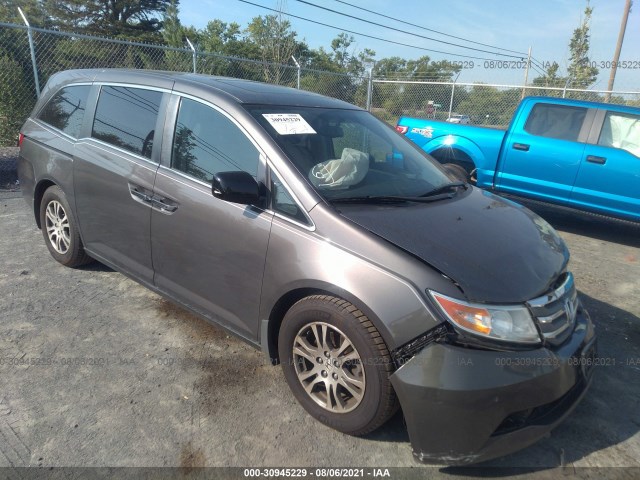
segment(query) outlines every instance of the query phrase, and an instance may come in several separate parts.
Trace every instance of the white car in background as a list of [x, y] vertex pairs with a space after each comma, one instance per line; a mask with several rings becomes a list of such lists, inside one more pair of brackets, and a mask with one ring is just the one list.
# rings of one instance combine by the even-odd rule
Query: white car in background
[[471, 124], [469, 116], [465, 115], [461, 115], [455, 114], [449, 117], [446, 121], [450, 123], [463, 124]]

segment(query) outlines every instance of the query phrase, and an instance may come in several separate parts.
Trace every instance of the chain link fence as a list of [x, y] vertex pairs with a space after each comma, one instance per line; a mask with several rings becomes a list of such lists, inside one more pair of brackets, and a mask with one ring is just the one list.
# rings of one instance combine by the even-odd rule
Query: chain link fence
[[[524, 96], [544, 96], [602, 102], [608, 92], [604, 91], [576, 89], [562, 87], [495, 85], [472, 83], [434, 82], [418, 82], [398, 80], [373, 80], [371, 111], [379, 117], [394, 125], [400, 115], [413, 116], [445, 121], [453, 115], [468, 115], [471, 124], [502, 128], [507, 127], [519, 103]], [[610, 103], [640, 107], [640, 92], [612, 92]]]
[[[253, 80], [298, 88], [343, 100], [371, 110], [377, 116], [394, 126], [399, 116], [404, 115], [446, 120], [453, 114], [467, 115], [472, 124], [496, 127], [506, 127], [523, 95], [543, 95], [599, 101], [603, 101], [605, 92], [564, 88], [478, 84], [429, 81], [388, 80], [372, 77], [356, 76], [225, 56], [201, 51], [48, 30], [0, 22], [0, 147], [15, 146], [19, 129], [36, 102], [38, 89], [43, 86], [51, 75], [62, 70], [81, 68], [130, 68], [193, 72]], [[610, 102], [622, 104], [640, 106], [640, 92], [613, 92]], [[0, 168], [0, 187], [15, 184], [15, 169], [3, 166], [16, 164], [9, 157]], [[32, 40], [33, 57], [31, 53], [29, 36]]]

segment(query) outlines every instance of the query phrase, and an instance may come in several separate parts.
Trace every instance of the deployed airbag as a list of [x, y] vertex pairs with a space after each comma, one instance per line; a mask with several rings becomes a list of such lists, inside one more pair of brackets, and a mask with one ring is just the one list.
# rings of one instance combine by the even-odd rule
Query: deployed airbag
[[347, 188], [362, 181], [366, 175], [369, 169], [369, 159], [367, 154], [361, 151], [350, 148], [344, 148], [340, 159], [334, 159], [319, 163], [312, 168], [309, 174], [309, 178], [313, 185], [319, 188], [334, 189]]

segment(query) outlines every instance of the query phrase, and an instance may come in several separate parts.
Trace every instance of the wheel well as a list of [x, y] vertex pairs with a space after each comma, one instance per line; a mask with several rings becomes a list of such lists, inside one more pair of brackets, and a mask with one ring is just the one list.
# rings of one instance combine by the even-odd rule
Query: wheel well
[[35, 218], [38, 228], [41, 228], [40, 215], [40, 205], [44, 194], [47, 189], [52, 186], [56, 184], [50, 180], [41, 180], [37, 185], [34, 192], [34, 199], [33, 203], [34, 213]]
[[295, 303], [304, 298], [311, 295], [323, 294], [328, 295], [334, 295], [333, 293], [319, 289], [307, 288], [299, 288], [291, 291], [282, 296], [276, 303], [273, 308], [269, 317], [268, 330], [268, 343], [269, 355], [271, 362], [275, 365], [279, 364], [278, 343], [278, 337], [281, 324], [283, 319], [287, 312]]
[[476, 168], [474, 161], [470, 156], [463, 151], [455, 148], [448, 148], [444, 147], [438, 149], [431, 153], [431, 155], [442, 164], [451, 163], [461, 166], [463, 168], [469, 173]]

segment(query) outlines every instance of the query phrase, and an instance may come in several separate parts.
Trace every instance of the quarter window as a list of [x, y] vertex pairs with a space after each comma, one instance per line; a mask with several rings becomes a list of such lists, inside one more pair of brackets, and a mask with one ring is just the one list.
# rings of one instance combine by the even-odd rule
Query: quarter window
[[640, 157], [640, 116], [636, 115], [613, 112], [608, 112], [605, 118], [598, 143], [600, 145], [623, 149], [639, 157]]
[[565, 106], [540, 103], [534, 106], [528, 119], [525, 126], [525, 131], [531, 134], [551, 138], [572, 141], [577, 141], [580, 133], [587, 110], [586, 108]]
[[237, 126], [221, 113], [199, 102], [182, 98], [175, 128], [171, 167], [210, 184], [215, 173], [230, 171], [245, 171], [256, 177], [259, 160], [259, 152], [247, 137]]
[[302, 223], [309, 223], [301, 209], [286, 189], [276, 174], [272, 170], [271, 175], [272, 207], [274, 211], [294, 219]]
[[79, 85], [66, 87], [62, 89], [52, 97], [40, 113], [39, 119], [73, 137], [77, 138], [80, 132], [82, 125], [86, 108], [87, 99], [91, 88], [89, 85]]
[[93, 137], [147, 158], [151, 158], [156, 122], [162, 97], [161, 92], [136, 88], [113, 86], [102, 86], [96, 110], [92, 133]]

